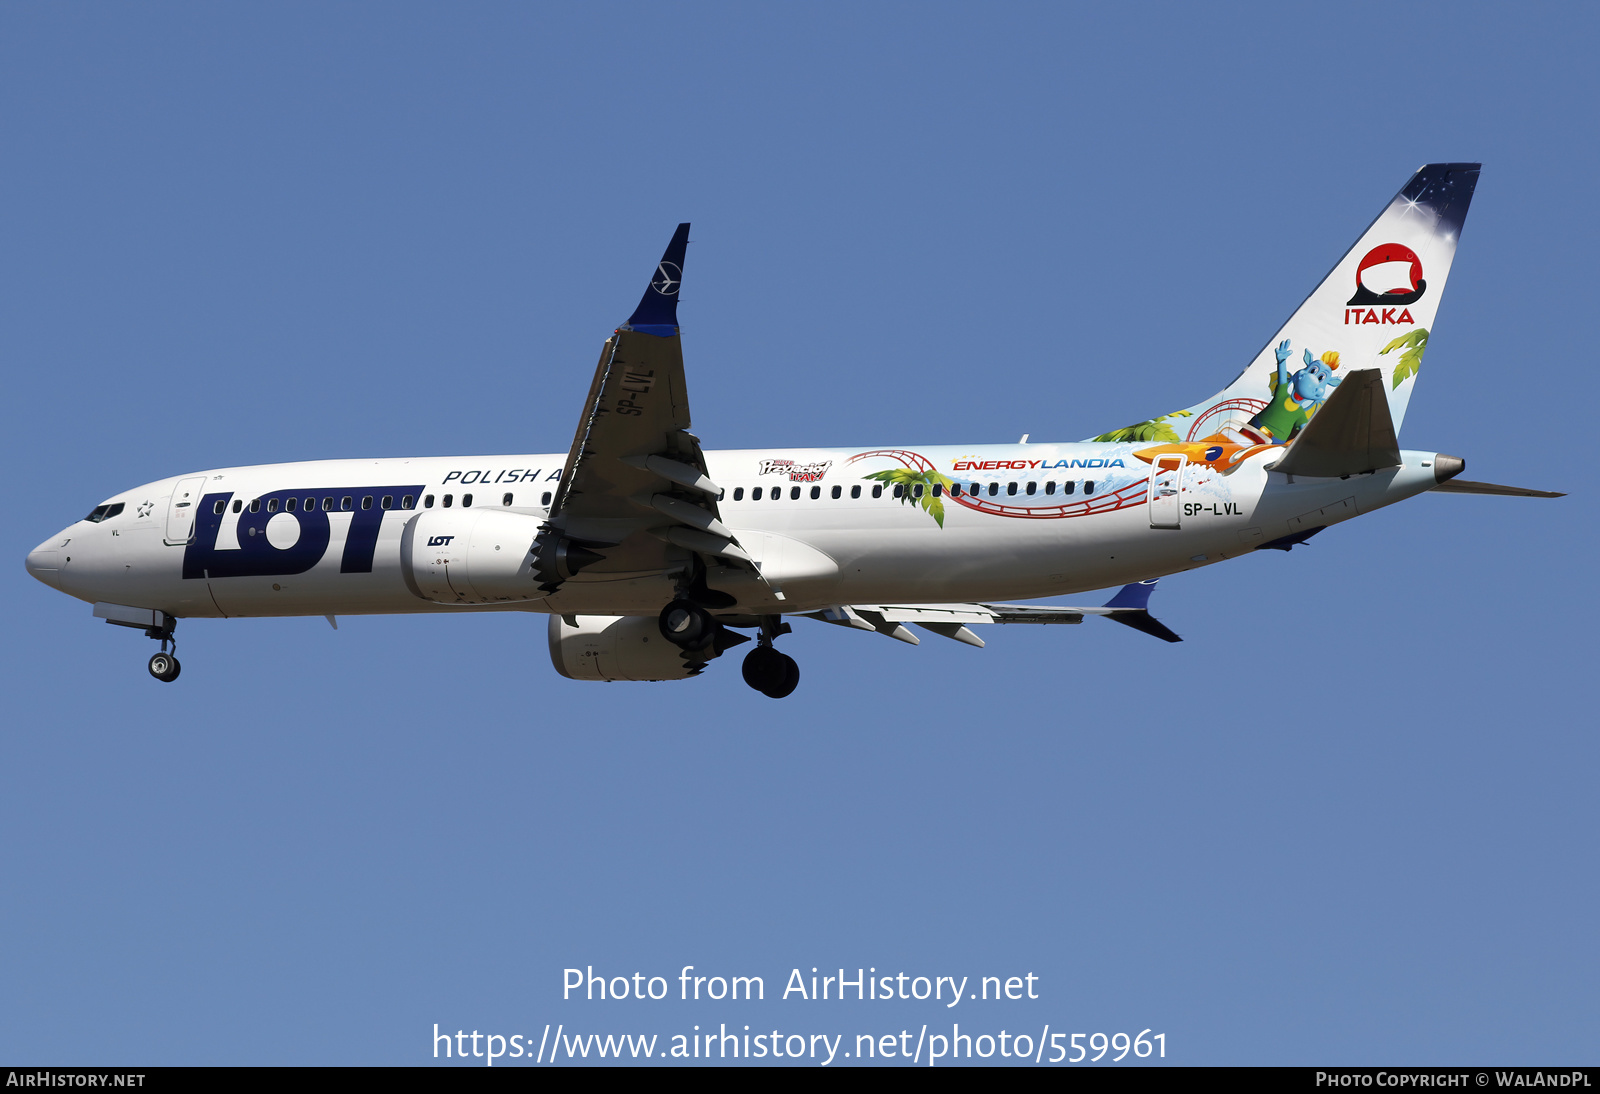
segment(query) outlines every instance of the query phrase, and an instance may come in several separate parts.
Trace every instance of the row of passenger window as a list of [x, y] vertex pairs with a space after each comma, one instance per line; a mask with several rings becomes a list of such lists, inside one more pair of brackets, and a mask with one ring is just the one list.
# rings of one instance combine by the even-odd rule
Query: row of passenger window
[[[306, 511], [336, 511], [349, 512], [356, 508], [354, 496], [335, 497], [327, 494], [319, 499], [310, 495], [303, 499], [292, 497], [281, 500], [281, 509], [286, 512], [295, 512], [299, 507]], [[261, 512], [264, 504], [266, 513], [277, 513], [280, 508], [280, 498], [259, 499], [248, 502], [248, 508], [251, 513]], [[391, 494], [376, 498], [378, 508], [388, 510], [394, 508], [395, 499]], [[399, 509], [410, 510], [415, 507], [415, 496], [405, 495], [399, 499]], [[372, 510], [376, 497], [368, 494], [360, 499], [359, 509]], [[455, 502], [454, 494], [444, 494], [441, 499], [443, 508], [451, 508]], [[423, 495], [423, 508], [434, 508], [436, 500], [434, 494]], [[472, 507], [475, 495], [468, 493], [461, 496], [461, 506]], [[102, 520], [121, 511], [122, 507], [120, 503], [114, 507], [115, 511], [102, 516], [90, 515], [89, 520]], [[232, 502], [232, 513], [241, 513], [247, 504], [237, 499]], [[501, 505], [511, 507], [515, 495], [507, 493], [502, 496]], [[220, 500], [214, 503], [214, 513], [220, 515], [225, 511], [225, 502]], [[549, 506], [552, 494], [547, 491], [541, 495], [541, 505]]]
[[[981, 496], [985, 493], [983, 484], [975, 483], [968, 484], [954, 483], [949, 488], [950, 497]], [[1020, 490], [1027, 495], [1034, 495], [1039, 492], [1040, 483], [1036, 482], [1019, 483], [1014, 481], [1004, 484], [1006, 496], [1016, 496]], [[772, 500], [779, 500], [783, 494], [783, 487], [771, 487], [769, 493], [763, 493], [769, 488], [755, 487], [748, 493], [751, 501], [761, 501], [764, 496]], [[1072, 480], [1059, 484], [1059, 492], [1064, 495], [1074, 495], [1078, 484]], [[1046, 481], [1043, 485], [1043, 495], [1054, 495], [1058, 493], [1058, 482]], [[992, 497], [1000, 495], [1002, 483], [992, 482], [987, 484], [987, 495]], [[922, 498], [927, 488], [921, 483], [911, 485], [912, 498]], [[799, 500], [802, 496], [802, 486], [789, 487], [790, 500]], [[893, 487], [892, 498], [905, 497], [906, 485], [898, 484]], [[1084, 495], [1093, 495], [1096, 482], [1089, 480], [1082, 483]], [[849, 497], [858, 500], [863, 493], [861, 485], [851, 485]], [[813, 485], [809, 490], [809, 497], [814, 500], [821, 499], [822, 487]], [[745, 500], [745, 488], [736, 486], [733, 491], [733, 501]], [[833, 485], [830, 492], [831, 499], [842, 499], [843, 486]], [[884, 490], [882, 483], [871, 487], [871, 498], [881, 498]], [[940, 497], [944, 492], [943, 484], [934, 484], [931, 488], [932, 497]]]

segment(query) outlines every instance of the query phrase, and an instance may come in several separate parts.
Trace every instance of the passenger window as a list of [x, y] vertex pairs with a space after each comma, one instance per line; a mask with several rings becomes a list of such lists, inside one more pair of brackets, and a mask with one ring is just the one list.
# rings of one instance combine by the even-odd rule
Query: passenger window
[[451, 507], [453, 504], [453, 494], [445, 494], [442, 498], [442, 507], [447, 508]]
[[256, 499], [252, 499], [249, 505], [249, 511], [253, 513], [257, 513], [260, 511], [261, 503], [260, 498]]
[[[551, 503], [552, 493], [548, 491], [542, 493], [541, 501], [541, 505], [547, 506]], [[429, 503], [431, 506], [431, 499]]]
[[872, 487], [871, 493], [873, 498], [876, 499], [881, 497], [883, 488], [881, 484], [877, 484]]
[[469, 493], [463, 495], [462, 503], [463, 507], [470, 507], [473, 502], [473, 494]]
[[279, 501], [276, 497], [268, 500], [266, 508], [268, 513], [276, 513], [279, 507]]
[[513, 493], [505, 493], [502, 498], [502, 506], [507, 507], [511, 506], [513, 503]]
[[393, 498], [391, 495], [383, 495], [380, 500], [380, 508], [383, 510], [388, 510], [392, 508]]
[[972, 483], [969, 487], [969, 494], [973, 496], [979, 496], [981, 493], [981, 486], [977, 483]]
[[763, 487], [757, 487], [752, 490], [751, 496], [752, 500], [757, 501], [762, 500], [763, 496]]
[[950, 490], [951, 497], [960, 497], [962, 492], [961, 484], [957, 483], [952, 483]]
[[1093, 494], [1095, 489], [1095, 484], [1093, 480], [1086, 480], [1084, 484], [1084, 493], [1087, 495]]
[[842, 488], [838, 485], [834, 485], [831, 490], [831, 498], [837, 500], [841, 498], [842, 492]]
[[402, 510], [409, 510], [413, 508], [414, 504], [414, 496], [410, 495], [406, 495], [402, 497], [401, 506]]
[[988, 492], [989, 496], [996, 496], [999, 491], [999, 486], [998, 482], [991, 482], [988, 486]]
[[913, 490], [913, 497], [920, 499], [924, 493], [924, 484], [920, 483], [914, 485]]
[[1075, 492], [1076, 484], [1074, 481], [1067, 481], [1062, 484], [1062, 490], [1065, 495], [1071, 495]]
[[852, 499], [858, 499], [861, 495], [861, 485], [853, 485], [851, 489], [851, 495]]
[[935, 483], [932, 487], [932, 497], [940, 497], [942, 493], [942, 483]]
[[1031, 481], [1026, 484], [1026, 495], [1033, 495], [1036, 493], [1037, 483]]
[[1018, 485], [1016, 482], [1012, 481], [1007, 484], [1007, 491], [1008, 496], [1016, 495]]
[[734, 501], [742, 501], [744, 497], [744, 487], [738, 487], [734, 489], [733, 498]]
[[313, 511], [316, 507], [316, 499], [312, 497], [308, 497], [304, 499], [302, 507], [304, 511]]
[[821, 490], [820, 486], [812, 486], [810, 492], [810, 496], [812, 500], [818, 500], [821, 495]]
[[330, 496], [324, 496], [321, 500], [321, 510], [325, 512], [327, 511], [331, 511], [333, 507], [333, 498]]
[[903, 484], [896, 484], [893, 489], [893, 496], [896, 498], [902, 498], [904, 494], [904, 488]]
[[[225, 503], [219, 499], [213, 506], [214, 514], [221, 515], [225, 509]], [[96, 522], [100, 519], [101, 509], [97, 507], [89, 516], [87, 520]]]
[[434, 495], [424, 495], [424, 507], [430, 509], [434, 506], [435, 500]]
[[801, 493], [801, 488], [797, 486], [795, 487], [791, 487], [790, 496], [791, 500], [799, 500]]
[[371, 510], [373, 503], [373, 497], [369, 495], [367, 496], [363, 496], [361, 503], [361, 508], [364, 510]]
[[242, 500], [235, 499], [232, 504], [232, 510], [235, 514], [242, 512], [243, 504]]
[[345, 496], [341, 498], [340, 507], [340, 511], [351, 511], [353, 507], [353, 500], [351, 496]]
[[291, 512], [296, 511], [298, 499], [294, 497], [289, 497], [285, 503], [285, 511]]
[[1052, 480], [1046, 482], [1044, 491], [1046, 495], [1054, 495], [1056, 488], [1056, 483]]

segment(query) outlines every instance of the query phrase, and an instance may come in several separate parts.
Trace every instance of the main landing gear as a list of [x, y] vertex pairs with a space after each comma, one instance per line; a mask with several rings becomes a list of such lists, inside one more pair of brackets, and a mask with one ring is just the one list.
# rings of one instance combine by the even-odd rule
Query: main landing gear
[[[705, 608], [681, 595], [669, 603], [660, 613], [658, 624], [662, 636], [683, 650], [683, 657], [695, 674], [705, 667], [706, 661], [722, 653], [731, 646], [749, 639], [722, 626]], [[758, 645], [743, 659], [742, 674], [747, 685], [774, 699], [784, 698], [795, 690], [799, 681], [799, 667], [792, 658], [774, 649], [775, 638], [792, 630], [776, 616], [762, 616]]]
[[672, 601], [660, 612], [659, 627], [664, 638], [686, 650], [697, 650], [705, 647], [714, 636], [718, 625], [706, 610], [689, 600], [680, 598]]
[[773, 643], [778, 635], [791, 632], [789, 625], [778, 621], [776, 617], [762, 617], [761, 632], [757, 647], [746, 656], [742, 666], [742, 675], [747, 685], [771, 698], [780, 699], [788, 696], [797, 688], [800, 674], [798, 666], [794, 659], [776, 650]]

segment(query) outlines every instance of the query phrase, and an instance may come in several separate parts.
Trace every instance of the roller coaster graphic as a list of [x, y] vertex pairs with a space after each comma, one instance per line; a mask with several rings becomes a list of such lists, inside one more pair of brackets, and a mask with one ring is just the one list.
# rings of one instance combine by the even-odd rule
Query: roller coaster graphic
[[1186, 441], [1195, 441], [1212, 435], [1220, 430], [1231, 415], [1242, 414], [1247, 422], [1268, 405], [1266, 400], [1246, 398], [1236, 398], [1217, 403], [1195, 418], [1185, 438]]
[[[1068, 504], [1052, 506], [1028, 506], [1008, 505], [964, 492], [958, 495], [947, 491], [944, 496], [947, 501], [981, 513], [1017, 519], [1060, 519], [1092, 515], [1125, 509], [1148, 502], [1148, 476], [1115, 491]], [[937, 472], [937, 468], [919, 453], [906, 450], [875, 450], [856, 454], [845, 461], [847, 466], [876, 456], [892, 459], [913, 470], [923, 473]]]

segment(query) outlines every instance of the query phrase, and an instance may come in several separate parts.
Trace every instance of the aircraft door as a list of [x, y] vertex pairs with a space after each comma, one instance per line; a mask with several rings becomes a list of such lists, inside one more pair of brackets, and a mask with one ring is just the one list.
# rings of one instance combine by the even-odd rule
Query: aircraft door
[[1186, 456], [1179, 454], [1157, 455], [1151, 471], [1148, 498], [1150, 528], [1171, 529], [1180, 529], [1180, 497], [1183, 475], [1187, 461]]
[[201, 500], [202, 488], [206, 480], [206, 475], [181, 479], [176, 485], [170, 501], [166, 520], [165, 541], [168, 545], [185, 545], [193, 538], [195, 526], [196, 512]]

